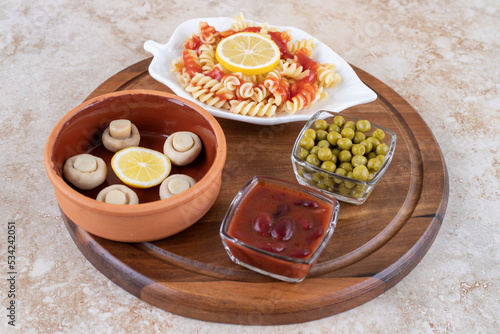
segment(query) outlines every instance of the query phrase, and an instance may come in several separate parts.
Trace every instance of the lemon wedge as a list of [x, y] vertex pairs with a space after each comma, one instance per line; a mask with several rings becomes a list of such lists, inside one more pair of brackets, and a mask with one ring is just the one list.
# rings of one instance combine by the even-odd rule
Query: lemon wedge
[[225, 38], [217, 45], [216, 52], [216, 60], [226, 69], [233, 72], [240, 72], [245, 75], [253, 75], [265, 73], [271, 71], [278, 65], [280, 58], [280, 49], [271, 39], [261, 34], [252, 32], [241, 32], [229, 36]]
[[115, 153], [111, 160], [111, 167], [120, 180], [127, 185], [138, 188], [149, 188], [159, 184], [168, 176], [171, 170], [171, 163], [169, 158], [161, 152], [146, 148], [133, 146], [123, 149]]

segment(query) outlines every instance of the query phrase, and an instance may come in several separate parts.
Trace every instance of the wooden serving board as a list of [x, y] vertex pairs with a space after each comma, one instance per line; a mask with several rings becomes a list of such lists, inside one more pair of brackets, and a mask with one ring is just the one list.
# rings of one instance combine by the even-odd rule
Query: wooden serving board
[[[77, 226], [63, 214], [66, 225], [78, 248], [95, 267], [116, 284], [137, 297], [164, 310], [187, 317], [214, 322], [260, 325], [299, 323], [329, 316], [351, 309], [376, 297], [396, 284], [416, 266], [430, 247], [438, 232], [446, 209], [448, 197], [448, 174], [439, 146], [429, 128], [415, 110], [400, 96], [385, 84], [363, 71], [354, 67], [360, 79], [378, 94], [378, 99], [371, 103], [350, 108], [343, 112], [366, 119], [392, 130], [397, 134], [396, 152], [388, 170], [366, 202], [359, 206], [341, 202], [338, 224], [333, 237], [306, 279], [298, 284], [286, 283], [252, 272], [231, 262], [219, 237], [220, 224], [232, 199], [245, 183], [255, 175], [265, 175], [295, 181], [290, 156], [294, 141], [305, 122], [268, 126], [253, 125], [218, 118], [226, 136], [228, 147], [227, 161], [223, 172], [221, 192], [212, 209], [197, 223], [180, 234], [156, 242], [131, 244], [109, 241], [89, 234]], [[168, 88], [152, 79], [148, 73], [149, 58], [128, 67], [103, 83], [88, 98], [114, 91], [129, 89], [150, 89], [171, 92]]]

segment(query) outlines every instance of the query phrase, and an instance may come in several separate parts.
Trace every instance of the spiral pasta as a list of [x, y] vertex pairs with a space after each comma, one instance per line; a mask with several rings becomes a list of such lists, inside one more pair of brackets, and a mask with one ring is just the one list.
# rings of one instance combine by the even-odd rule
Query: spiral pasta
[[342, 80], [341, 76], [337, 73], [335, 71], [335, 65], [331, 64], [322, 64], [318, 67], [317, 74], [318, 85], [326, 88], [335, 86], [336, 85]]
[[311, 37], [311, 39], [303, 39], [295, 41], [290, 41], [286, 44], [290, 52], [294, 53], [300, 50], [301, 49], [306, 49], [308, 52], [309, 57], [312, 53], [314, 46], [314, 41]]
[[[337, 72], [334, 64], [320, 63], [311, 58], [315, 46], [314, 39], [293, 40], [289, 31], [280, 31], [278, 27], [247, 21], [241, 14], [235, 17], [228, 30], [219, 30], [205, 22], [200, 22], [197, 34], [193, 34], [185, 40], [183, 55], [172, 60], [171, 71], [176, 72], [180, 85], [196, 99], [210, 106], [228, 110], [232, 113], [249, 116], [260, 117], [271, 117], [281, 112], [292, 114], [309, 107], [327, 96], [325, 89], [339, 84], [343, 79]], [[222, 39], [235, 33], [248, 31], [262, 34], [273, 40], [280, 47], [281, 59], [275, 68], [266, 73], [255, 75], [244, 75], [239, 72], [232, 72], [223, 68], [218, 62], [216, 56], [216, 49], [218, 44]]]
[[262, 84], [260, 84], [254, 87], [252, 98], [251, 96], [252, 101], [258, 102], [262, 102], [265, 99], [270, 95], [270, 91]]
[[271, 103], [248, 101], [231, 100], [230, 103], [231, 106], [230, 109], [231, 112], [243, 115], [256, 116], [265, 116], [272, 117], [276, 112], [277, 106]]
[[213, 46], [209, 44], [204, 44], [199, 47], [199, 59], [202, 70], [205, 73], [212, 71], [216, 63], [215, 54], [215, 52]]
[[293, 62], [283, 62], [283, 67], [280, 73], [281, 75], [282, 76], [294, 79], [298, 78], [304, 71], [302, 66], [299, 65]]

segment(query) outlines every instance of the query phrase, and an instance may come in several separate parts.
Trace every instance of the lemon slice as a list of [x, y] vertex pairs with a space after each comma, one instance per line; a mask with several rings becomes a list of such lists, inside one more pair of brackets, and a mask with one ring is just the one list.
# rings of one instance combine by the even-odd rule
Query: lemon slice
[[146, 148], [140, 147], [128, 147], [117, 152], [111, 159], [111, 167], [120, 180], [127, 185], [138, 188], [148, 188], [160, 184], [169, 174], [171, 170], [171, 162], [167, 156], [160, 152]]
[[280, 49], [271, 39], [259, 33], [247, 32], [241, 32], [229, 36], [223, 39], [218, 45], [216, 49], [216, 60], [226, 69], [233, 72], [240, 72], [246, 75], [252, 75], [265, 73], [270, 71], [278, 65], [280, 58]]

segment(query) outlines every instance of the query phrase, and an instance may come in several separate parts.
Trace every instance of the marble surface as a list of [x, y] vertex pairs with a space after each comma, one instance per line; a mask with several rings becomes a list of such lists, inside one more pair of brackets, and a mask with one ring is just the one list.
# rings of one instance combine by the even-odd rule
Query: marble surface
[[[0, 224], [1, 265], [0, 278], [0, 333], [248, 333], [495, 333], [500, 327], [500, 209], [500, 161], [498, 133], [500, 129], [499, 64], [500, 3], [496, 0], [418, 1], [280, 1], [187, 1], [143, 0], [115, 2], [100, 0], [81, 2], [65, 0], [1, 0], [0, 5], [0, 72], [2, 76], [0, 107]], [[371, 301], [347, 312], [319, 320], [295, 325], [262, 327], [229, 325], [199, 321], [172, 314], [148, 305], [115, 285], [94, 268], [77, 249], [63, 224], [52, 189], [43, 167], [43, 151], [46, 138], [56, 122], [106, 79], [122, 69], [149, 56], [141, 47], [146, 39], [166, 42], [178, 24], [189, 18], [236, 15], [240, 12], [250, 19], [281, 25], [293, 25], [316, 36], [348, 61], [382, 80], [405, 98], [427, 122], [440, 145], [448, 167], [450, 186], [449, 203], [442, 227], [432, 247], [417, 267], [395, 287]], [[8, 326], [7, 221], [16, 221], [16, 327]]]

